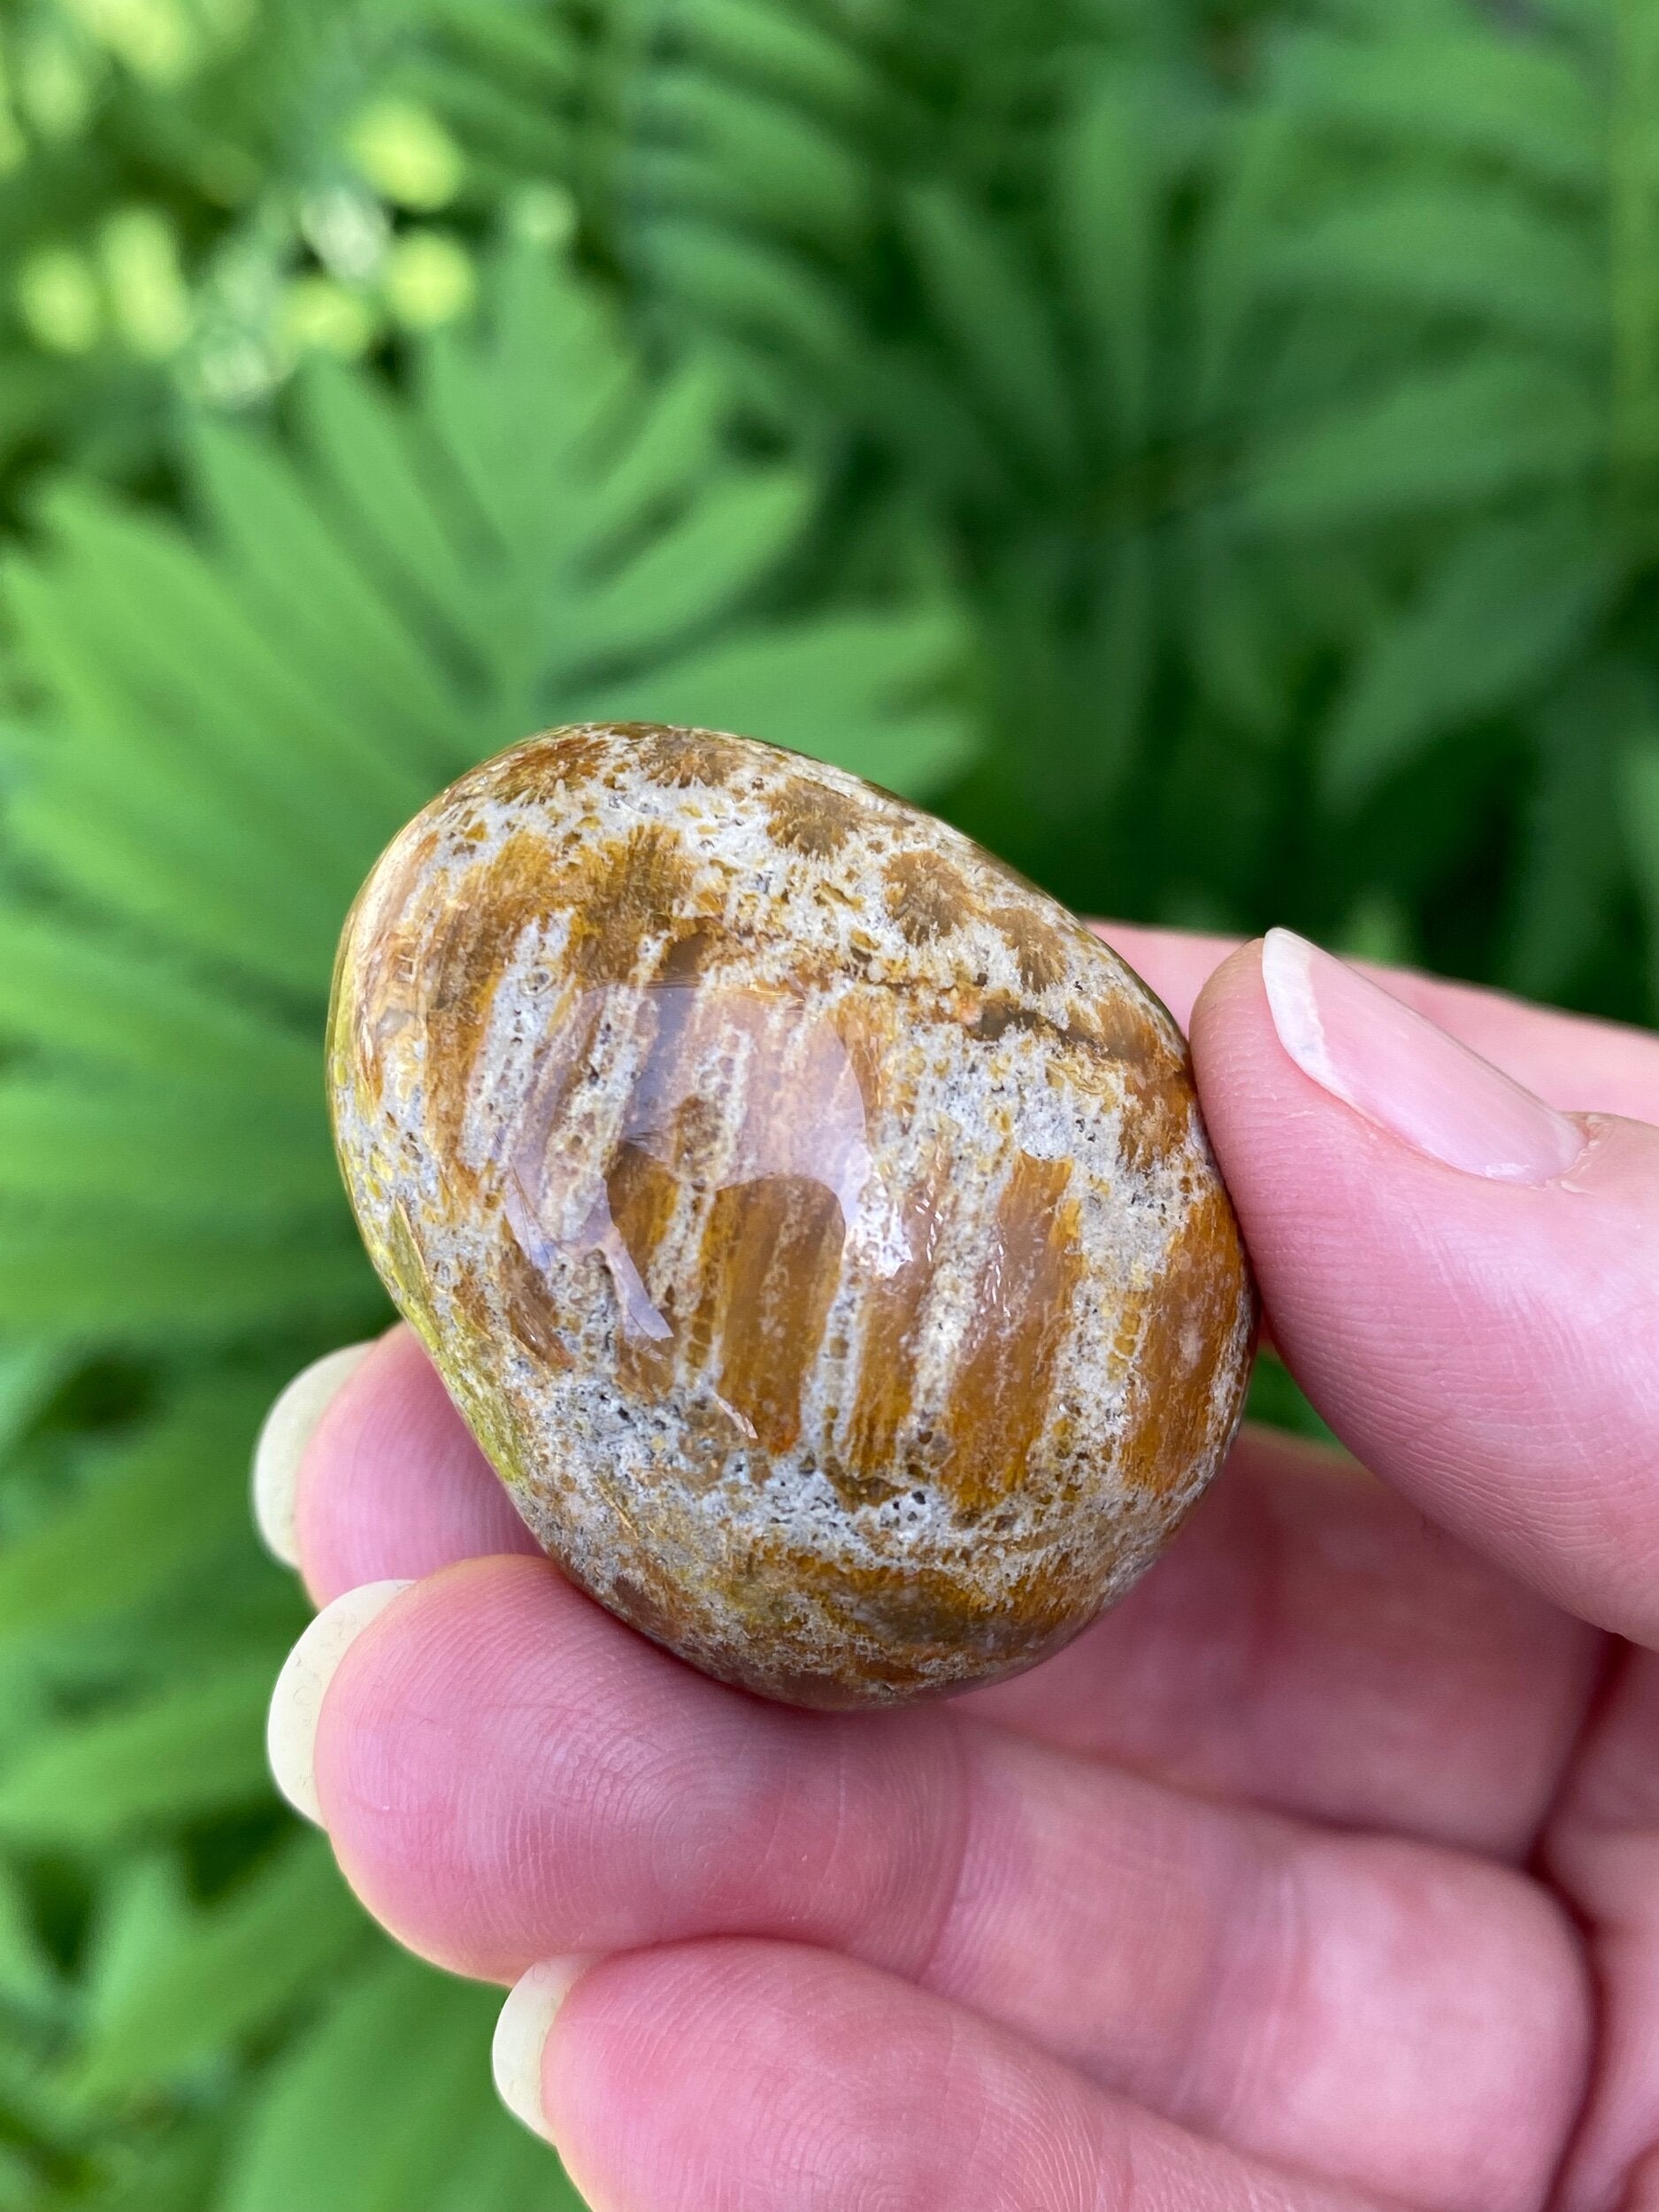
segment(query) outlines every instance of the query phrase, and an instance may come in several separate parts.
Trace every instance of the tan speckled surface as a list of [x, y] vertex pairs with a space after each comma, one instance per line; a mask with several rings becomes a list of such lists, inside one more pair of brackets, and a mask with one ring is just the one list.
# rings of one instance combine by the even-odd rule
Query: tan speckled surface
[[1201, 1130], [1180, 1037], [1154, 998], [1083, 926], [953, 830], [839, 771], [738, 739], [653, 726], [592, 727], [535, 739], [470, 773], [420, 814], [380, 861], [346, 926], [331, 1022], [330, 1088], [342, 1164], [369, 1250], [534, 1530], [572, 1575], [626, 1619], [712, 1673], [801, 1703], [879, 1703], [1016, 1671], [1058, 1645], [1131, 1583], [1210, 1477], [1237, 1423], [1248, 1371], [1254, 1308], [1235, 1225]]

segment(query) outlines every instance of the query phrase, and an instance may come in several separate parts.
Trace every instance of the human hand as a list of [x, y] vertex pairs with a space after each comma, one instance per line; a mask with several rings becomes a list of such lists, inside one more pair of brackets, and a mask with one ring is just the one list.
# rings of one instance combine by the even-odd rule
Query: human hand
[[[1273, 1339], [1323, 1414], [1370, 1470], [1289, 1437], [1247, 1429], [1221, 1479], [1164, 1558], [1125, 1601], [1041, 1669], [947, 1703], [861, 1717], [793, 1712], [706, 1680], [610, 1617], [542, 1560], [406, 1331], [297, 1385], [261, 1456], [263, 1518], [326, 1609], [299, 1646], [273, 1707], [273, 1760], [371, 1911], [411, 1948], [463, 1974], [518, 1983], [496, 2047], [504, 2091], [603, 2212], [1189, 2212], [1409, 2203], [1455, 2212], [1657, 2212], [1659, 2145], [1659, 1041], [1417, 978], [1389, 985], [1552, 1102], [1531, 1097], [1327, 961], [1279, 936], [1236, 952], [1203, 987], [1191, 1027], [1207, 1121], [1253, 1252]], [[1114, 927], [1105, 932], [1183, 1018], [1219, 944]]]

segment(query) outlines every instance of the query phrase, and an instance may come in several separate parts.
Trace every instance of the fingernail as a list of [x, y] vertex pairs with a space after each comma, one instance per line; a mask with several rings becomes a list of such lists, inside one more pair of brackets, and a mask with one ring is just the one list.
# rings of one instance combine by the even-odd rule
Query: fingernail
[[542, 2062], [548, 2039], [557, 2017], [576, 1980], [595, 1961], [591, 1955], [552, 1958], [531, 1967], [511, 1989], [500, 2012], [492, 2043], [492, 2070], [496, 2090], [504, 2106], [526, 2129], [547, 2141], [552, 2139], [542, 2101]]
[[296, 1513], [298, 1473], [303, 1455], [326, 1410], [347, 1379], [373, 1348], [372, 1341], [349, 1345], [332, 1352], [306, 1367], [286, 1386], [267, 1413], [254, 1449], [251, 1480], [253, 1517], [265, 1546], [282, 1564], [297, 1568]]
[[344, 1656], [366, 1627], [411, 1583], [406, 1579], [388, 1579], [361, 1586], [338, 1596], [317, 1615], [291, 1650], [277, 1679], [268, 1714], [266, 1737], [268, 1763], [280, 1791], [295, 1809], [320, 1827], [323, 1824], [314, 1774], [315, 1745], [321, 1709], [328, 1687]]
[[1370, 1120], [1432, 1158], [1475, 1175], [1521, 1184], [1543, 1184], [1565, 1172], [1585, 1152], [1586, 1136], [1572, 1122], [1455, 1039], [1348, 965], [1288, 930], [1273, 929], [1263, 941], [1263, 972], [1271, 1016], [1281, 1044], [1303, 1073]]

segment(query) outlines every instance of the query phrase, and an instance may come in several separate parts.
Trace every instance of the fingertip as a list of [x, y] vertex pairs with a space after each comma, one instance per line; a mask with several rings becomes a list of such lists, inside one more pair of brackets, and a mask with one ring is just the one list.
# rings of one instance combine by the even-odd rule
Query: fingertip
[[492, 2039], [491, 2062], [494, 2083], [503, 2105], [527, 2131], [551, 2144], [553, 2137], [546, 2110], [543, 2086], [544, 2060], [556, 2021], [577, 1980], [595, 1961], [590, 1954], [545, 1959], [528, 1969], [513, 1985], [503, 2005]]
[[314, 1361], [292, 1379], [271, 1406], [256, 1442], [250, 1473], [251, 1506], [256, 1527], [268, 1551], [283, 1565], [296, 1569], [300, 1563], [297, 1510], [301, 1464], [312, 1436], [342, 1387], [374, 1348], [373, 1340], [344, 1346]]
[[1240, 1007], [1256, 998], [1265, 1009], [1266, 994], [1263, 971], [1267, 939], [1260, 935], [1237, 945], [1218, 959], [1207, 973], [1193, 1001], [1188, 1033], [1196, 1051], [1201, 1029], [1214, 1033], [1217, 1024]]
[[1659, 1320], [1651, 1226], [1659, 1184], [1659, 1133], [1643, 1124], [1564, 1116], [1423, 1014], [1331, 956], [1290, 938], [1243, 948], [1215, 972], [1194, 1010], [1191, 1047], [1205, 1122], [1248, 1243], [1275, 1340], [1308, 1396], [1349, 1449], [1442, 1524], [1582, 1617], [1644, 1640], [1659, 1622], [1651, 1588], [1652, 1448], [1659, 1393], [1651, 1350]]
[[275, 1683], [267, 1717], [266, 1745], [268, 1763], [278, 1789], [295, 1810], [319, 1827], [325, 1824], [316, 1779], [316, 1742], [324, 1701], [341, 1663], [365, 1630], [411, 1584], [403, 1579], [388, 1579], [357, 1587], [337, 1597], [311, 1622], [288, 1655]]
[[305, 1586], [319, 1605], [352, 1586], [391, 1577], [420, 1579], [466, 1558], [503, 1554], [538, 1555], [540, 1548], [457, 1411], [434, 1367], [411, 1330], [401, 1325], [377, 1342], [316, 1425], [308, 1440], [298, 1473], [293, 1526]]

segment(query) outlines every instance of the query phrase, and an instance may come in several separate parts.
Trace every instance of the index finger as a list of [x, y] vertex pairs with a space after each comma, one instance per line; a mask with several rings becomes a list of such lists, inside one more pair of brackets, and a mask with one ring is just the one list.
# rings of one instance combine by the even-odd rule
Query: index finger
[[[1594, 1110], [1659, 1123], [1659, 1037], [1640, 1030], [1528, 1003], [1503, 992], [1361, 961], [1352, 964], [1385, 984], [1389, 992], [1554, 1105], [1566, 1110]], [[1242, 940], [1102, 920], [1091, 926], [1151, 986], [1186, 1032], [1202, 987]]]
[[1194, 1016], [1193, 1053], [1210, 1133], [1248, 1245], [1274, 1339], [1314, 1406], [1362, 1462], [1462, 1538], [1582, 1617], [1640, 1641], [1659, 1642], [1654, 1562], [1659, 1548], [1659, 1126], [1605, 1113], [1564, 1115], [1338, 961], [1285, 933], [1235, 954], [1206, 986]]

